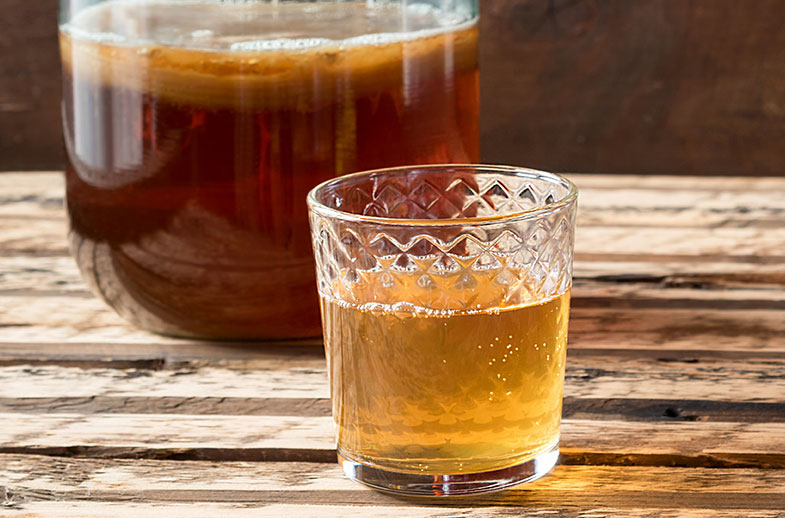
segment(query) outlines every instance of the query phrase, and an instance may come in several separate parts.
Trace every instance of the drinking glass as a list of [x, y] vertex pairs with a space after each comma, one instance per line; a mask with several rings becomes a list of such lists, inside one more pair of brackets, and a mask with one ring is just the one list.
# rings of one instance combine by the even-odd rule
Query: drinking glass
[[61, 0], [60, 22], [67, 198], [72, 248], [84, 278], [96, 293], [128, 320], [145, 329], [172, 335], [220, 339], [286, 339], [318, 336], [321, 331], [305, 199], [308, 190], [324, 180], [355, 171], [406, 164], [479, 160], [478, 128], [477, 0]]
[[442, 165], [395, 168], [355, 174], [324, 182], [308, 194], [310, 217], [339, 458], [346, 476], [376, 488], [411, 495], [461, 495], [497, 490], [537, 478], [548, 472], [557, 460], [562, 403], [577, 194], [574, 184], [558, 175], [528, 169], [497, 166]]

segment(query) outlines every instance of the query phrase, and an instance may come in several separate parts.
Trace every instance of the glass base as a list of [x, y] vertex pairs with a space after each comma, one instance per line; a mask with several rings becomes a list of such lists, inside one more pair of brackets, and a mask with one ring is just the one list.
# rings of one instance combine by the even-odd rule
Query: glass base
[[552, 448], [532, 459], [520, 464], [501, 469], [477, 473], [464, 474], [426, 475], [390, 471], [362, 464], [346, 457], [338, 449], [338, 459], [345, 475], [351, 479], [376, 489], [402, 495], [433, 497], [464, 496], [501, 490], [537, 479], [548, 473], [556, 463], [559, 455], [558, 441]]

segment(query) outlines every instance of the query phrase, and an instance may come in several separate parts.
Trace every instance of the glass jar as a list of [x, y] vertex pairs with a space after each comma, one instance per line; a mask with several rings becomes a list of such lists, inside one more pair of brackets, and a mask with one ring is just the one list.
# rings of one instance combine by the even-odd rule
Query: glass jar
[[320, 322], [305, 200], [308, 190], [328, 178], [360, 170], [410, 164], [477, 162], [479, 157], [478, 126], [477, 0], [253, 1], [189, 0], [61, 0], [60, 41], [63, 71], [63, 121], [67, 155], [66, 182], [71, 245], [81, 272], [94, 291], [126, 319], [143, 328], [163, 334], [214, 339], [286, 339], [319, 336]]

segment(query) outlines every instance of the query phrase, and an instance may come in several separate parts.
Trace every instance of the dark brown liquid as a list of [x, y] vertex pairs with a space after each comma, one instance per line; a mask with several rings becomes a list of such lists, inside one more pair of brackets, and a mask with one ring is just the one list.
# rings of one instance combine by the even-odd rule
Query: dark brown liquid
[[[131, 27], [153, 27], [163, 44], [100, 42], [70, 30], [61, 33], [67, 157], [67, 201], [74, 251], [81, 270], [94, 289], [124, 317], [146, 329], [169, 334], [215, 338], [292, 338], [317, 336], [321, 331], [305, 199], [308, 190], [327, 178], [359, 170], [416, 163], [475, 162], [478, 158], [478, 82], [475, 27], [470, 24], [454, 30], [423, 32], [421, 37], [352, 45], [327, 43], [302, 50], [285, 49], [287, 43], [233, 45], [238, 40], [230, 22], [218, 23], [227, 37], [184, 29], [192, 39], [181, 46], [165, 41], [166, 25], [194, 19], [181, 14], [188, 5], [148, 4], [131, 12], [148, 21]], [[82, 31], [117, 31], [118, 18], [105, 4], [82, 18]], [[231, 16], [233, 9], [252, 9], [242, 4], [194, 4], [194, 9], [215, 9], [209, 17]], [[288, 32], [297, 34], [291, 18], [316, 19], [302, 10], [311, 4], [286, 5]], [[266, 3], [253, 9], [275, 9]]]

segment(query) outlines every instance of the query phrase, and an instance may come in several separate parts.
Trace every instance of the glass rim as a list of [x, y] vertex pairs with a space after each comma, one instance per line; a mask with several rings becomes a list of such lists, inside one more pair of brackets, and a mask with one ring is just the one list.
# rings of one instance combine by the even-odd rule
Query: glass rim
[[[574, 204], [578, 196], [578, 186], [569, 179], [559, 174], [519, 166], [480, 164], [446, 164], [413, 165], [385, 168], [356, 172], [326, 180], [310, 190], [307, 196], [308, 209], [320, 215], [346, 221], [396, 226], [449, 226], [494, 224], [533, 219], [550, 214]], [[535, 208], [507, 213], [465, 218], [442, 218], [428, 219], [396, 218], [364, 215], [333, 208], [326, 205], [317, 199], [317, 194], [324, 189], [345, 182], [384, 173], [398, 173], [417, 170], [436, 171], [449, 169], [465, 170], [469, 172], [487, 172], [513, 176], [526, 177], [534, 179], [545, 178], [569, 188], [567, 194], [552, 202]]]

